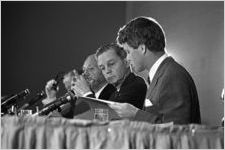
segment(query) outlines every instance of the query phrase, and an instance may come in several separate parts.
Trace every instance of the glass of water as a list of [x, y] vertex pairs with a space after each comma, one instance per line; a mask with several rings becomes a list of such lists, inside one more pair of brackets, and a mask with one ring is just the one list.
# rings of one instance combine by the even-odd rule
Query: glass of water
[[94, 120], [102, 121], [107, 122], [109, 121], [109, 118], [108, 109], [99, 108], [95, 108], [94, 111]]
[[27, 116], [32, 115], [32, 110], [20, 110], [19, 115], [20, 116]]

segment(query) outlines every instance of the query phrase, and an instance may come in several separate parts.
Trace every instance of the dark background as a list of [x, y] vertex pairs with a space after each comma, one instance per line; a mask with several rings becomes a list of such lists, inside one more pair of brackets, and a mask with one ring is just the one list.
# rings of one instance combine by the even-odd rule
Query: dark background
[[[224, 102], [219, 98], [224, 87], [224, 1], [218, 1], [139, 1], [96, 2], [92, 1], [80, 2], [73, 1], [61, 2], [46, 1], [38, 2], [9, 2], [1, 2], [1, 95], [17, 93], [26, 88], [31, 89], [31, 94], [29, 98], [44, 88], [47, 81], [55, 77], [59, 71], [68, 71], [76, 68], [81, 68], [86, 56], [95, 52], [97, 48], [103, 44], [115, 41], [118, 29], [132, 18], [139, 16], [149, 16], [154, 18], [161, 24], [165, 31], [167, 39], [167, 52], [171, 55], [190, 72], [195, 82], [198, 91], [202, 120], [202, 124], [215, 125], [220, 125], [222, 117], [224, 116]], [[146, 71], [139, 75], [141, 75], [146, 78]], [[66, 91], [62, 90], [59, 94], [60, 95]], [[64, 86], [60, 85], [61, 89]]]
[[97, 48], [103, 44], [115, 41], [117, 30], [118, 32], [119, 27], [125, 23], [125, 2], [1, 2], [2, 24], [1, 23], [2, 49], [2, 95], [5, 95], [18, 92], [26, 88], [29, 88], [33, 94], [40, 90], [44, 89], [46, 82], [56, 76], [59, 71], [68, 71], [74, 68], [81, 68], [86, 56], [95, 52]]

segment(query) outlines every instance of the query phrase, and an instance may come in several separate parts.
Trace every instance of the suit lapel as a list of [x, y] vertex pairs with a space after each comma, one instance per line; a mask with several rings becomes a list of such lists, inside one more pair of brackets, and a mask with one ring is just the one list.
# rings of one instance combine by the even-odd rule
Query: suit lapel
[[153, 78], [152, 82], [150, 84], [147, 94], [147, 98], [150, 98], [151, 100], [151, 96], [152, 92], [156, 86], [160, 77], [162, 76], [164, 71], [166, 67], [165, 67], [167, 63], [167, 62], [171, 61], [172, 58], [171, 57], [167, 57], [160, 65], [156, 72], [156, 73]]
[[158, 76], [154, 76], [153, 81], [150, 83], [149, 90], [148, 90], [150, 94], [156, 85], [158, 81]]
[[109, 84], [107, 84], [107, 85], [102, 91], [99, 96], [99, 99], [103, 99], [108, 100], [109, 98], [116, 89], [113, 85]]
[[129, 75], [127, 75], [127, 76], [123, 82], [121, 86], [121, 87], [125, 86], [130, 83], [133, 82], [134, 78], [135, 80], [135, 75], [133, 73], [129, 73]]

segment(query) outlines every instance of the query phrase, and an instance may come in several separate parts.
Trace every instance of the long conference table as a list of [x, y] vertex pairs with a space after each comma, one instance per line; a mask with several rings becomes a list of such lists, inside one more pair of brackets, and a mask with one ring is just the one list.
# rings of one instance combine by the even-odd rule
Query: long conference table
[[174, 148], [177, 149], [224, 149], [224, 128], [193, 124], [185, 125], [174, 125], [169, 123], [165, 124], [150, 124], [146, 122], [140, 122], [125, 120], [119, 120], [107, 122], [101, 122], [88, 120], [74, 119], [68, 119], [60, 117], [53, 117], [49, 118], [45, 117], [27, 117], [5, 116], [1, 118], [1, 148], [4, 149], [66, 149], [112, 149], [145, 149], [159, 149], [163, 148], [170, 149]]

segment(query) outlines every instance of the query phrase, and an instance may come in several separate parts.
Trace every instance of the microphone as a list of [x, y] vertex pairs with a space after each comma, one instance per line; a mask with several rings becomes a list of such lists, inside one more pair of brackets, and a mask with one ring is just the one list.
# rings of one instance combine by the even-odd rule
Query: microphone
[[33, 115], [32, 116], [42, 115], [46, 115], [53, 111], [57, 109], [62, 105], [66, 103], [71, 101], [72, 100], [76, 100], [76, 96], [73, 91], [70, 91], [63, 96], [57, 99], [56, 102], [55, 102], [49, 106], [44, 108], [40, 111], [37, 113], [36, 113]]
[[9, 94], [11, 95], [6, 95], [1, 97], [1, 102], [3, 102], [9, 98], [10, 97], [14, 95], [15, 94]]
[[53, 90], [57, 91], [57, 87], [60, 82], [61, 82], [64, 77], [65, 72], [61, 72], [57, 73], [56, 77], [53, 79], [57, 82], [53, 84], [52, 87]]
[[19, 93], [12, 96], [8, 98], [3, 102], [2, 102], [1, 106], [3, 106], [3, 107], [8, 105], [9, 104], [15, 103], [16, 100], [20, 98], [24, 97], [30, 94], [30, 93], [29, 89], [26, 89], [24, 90]]
[[82, 75], [84, 73], [83, 69], [77, 69], [77, 73], [80, 75]]
[[37, 102], [45, 97], [46, 95], [44, 91], [39, 92], [41, 93], [37, 93], [35, 97], [30, 100], [29, 101], [29, 102], [24, 104], [24, 105], [20, 107], [19, 111], [23, 109], [25, 109], [30, 106], [35, 105], [36, 105]]

